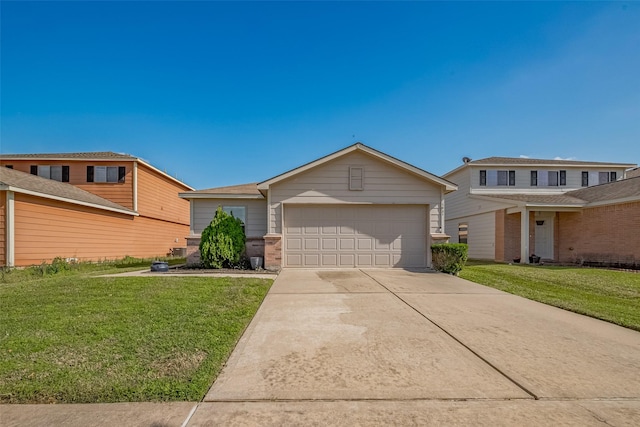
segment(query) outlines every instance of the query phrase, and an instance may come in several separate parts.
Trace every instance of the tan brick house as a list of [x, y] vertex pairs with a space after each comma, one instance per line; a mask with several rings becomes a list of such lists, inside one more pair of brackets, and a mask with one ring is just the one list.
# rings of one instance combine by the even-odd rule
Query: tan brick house
[[351, 146], [259, 183], [184, 192], [179, 196], [191, 202], [191, 233], [188, 239], [188, 255], [190, 263], [198, 263], [200, 234], [212, 219], [218, 206], [242, 220], [247, 238], [247, 254], [251, 256], [263, 256], [267, 269], [279, 269], [284, 267], [309, 268], [406, 267], [424, 268], [431, 265], [429, 246], [433, 242], [444, 241], [449, 237], [444, 234], [444, 195], [456, 189], [455, 185], [444, 179], [357, 142]]
[[167, 254], [175, 247], [186, 247], [184, 237], [189, 231], [189, 203], [178, 197], [178, 193], [193, 189], [187, 185], [134, 156], [109, 152], [38, 154], [0, 154], [0, 266], [24, 266], [48, 262], [56, 257], [92, 260], [121, 258], [127, 255], [135, 257], [150, 257]]
[[470, 257], [511, 262], [515, 260], [527, 263], [532, 255], [548, 261], [636, 267], [640, 265], [640, 178], [628, 178], [627, 174], [636, 164], [492, 157], [475, 161], [468, 160], [460, 167], [443, 176], [459, 185], [459, 191], [446, 196], [447, 214], [445, 231], [452, 236], [452, 240], [468, 243]]

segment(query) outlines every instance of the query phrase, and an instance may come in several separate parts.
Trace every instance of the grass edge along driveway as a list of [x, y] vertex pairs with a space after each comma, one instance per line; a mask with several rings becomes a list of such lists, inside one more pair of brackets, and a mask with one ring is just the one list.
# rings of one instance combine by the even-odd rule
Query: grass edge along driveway
[[536, 301], [617, 324], [640, 332], [640, 273], [591, 268], [510, 264], [475, 261], [470, 261], [460, 273], [459, 277]]
[[76, 275], [54, 275], [47, 278], [0, 284], [0, 403], [81, 403], [155, 401], [198, 401], [203, 397], [222, 367], [271, 286], [273, 280], [253, 278], [153, 277], [96, 278]]

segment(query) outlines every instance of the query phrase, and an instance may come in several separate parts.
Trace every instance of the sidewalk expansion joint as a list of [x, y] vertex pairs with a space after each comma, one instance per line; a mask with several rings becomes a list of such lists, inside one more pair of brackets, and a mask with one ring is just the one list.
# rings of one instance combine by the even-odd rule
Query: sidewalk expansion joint
[[426, 320], [431, 323], [451, 338], [470, 352], [505, 378], [536, 400], [540, 400], [538, 396], [516, 380], [503, 371], [491, 362], [474, 350], [473, 349], [436, 322], [421, 312], [405, 300], [382, 283], [361, 269], [360, 271], [376, 282], [399, 300]]

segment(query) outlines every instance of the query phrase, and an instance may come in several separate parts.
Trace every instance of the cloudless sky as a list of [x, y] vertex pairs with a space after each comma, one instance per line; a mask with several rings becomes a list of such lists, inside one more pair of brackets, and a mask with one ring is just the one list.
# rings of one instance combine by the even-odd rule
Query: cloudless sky
[[640, 2], [362, 2], [0, 2], [1, 28], [0, 153], [112, 151], [136, 155], [198, 189], [261, 181], [359, 141], [440, 176], [461, 164], [461, 157], [517, 156], [640, 163]]

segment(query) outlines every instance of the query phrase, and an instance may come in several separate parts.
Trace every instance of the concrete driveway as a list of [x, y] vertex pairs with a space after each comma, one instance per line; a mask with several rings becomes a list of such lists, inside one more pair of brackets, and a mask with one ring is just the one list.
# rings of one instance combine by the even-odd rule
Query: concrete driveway
[[534, 302], [444, 274], [398, 270], [283, 270], [223, 371], [187, 425], [386, 425], [463, 424], [486, 425], [640, 425], [640, 333]]

